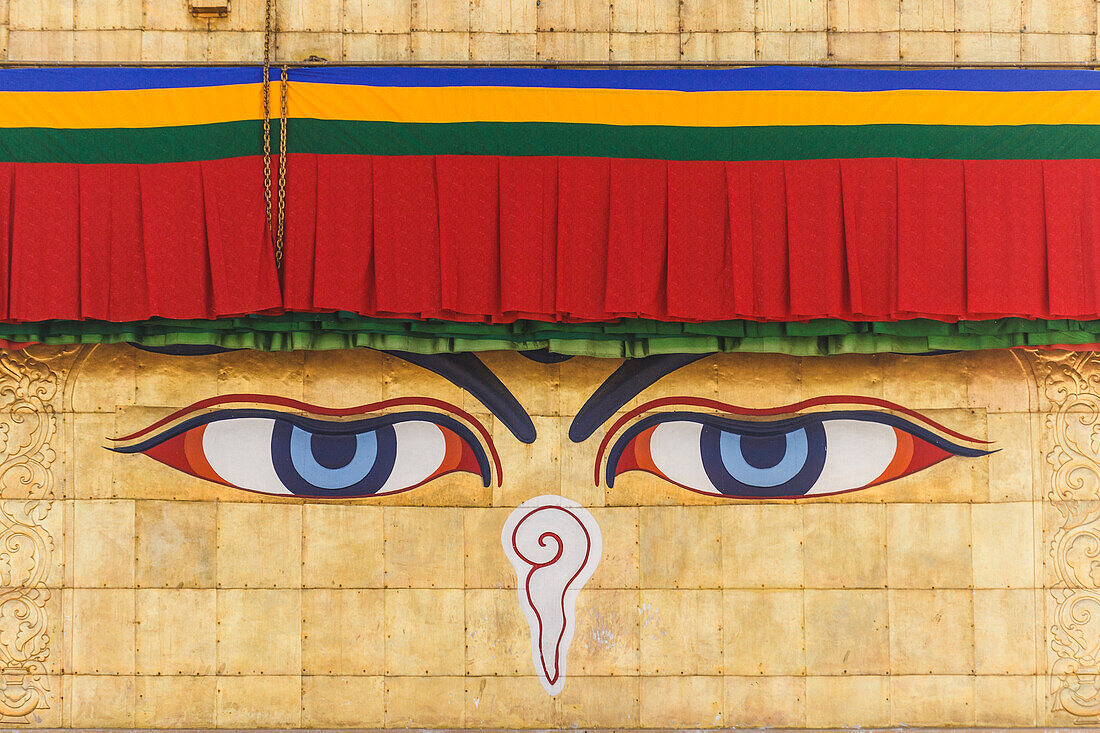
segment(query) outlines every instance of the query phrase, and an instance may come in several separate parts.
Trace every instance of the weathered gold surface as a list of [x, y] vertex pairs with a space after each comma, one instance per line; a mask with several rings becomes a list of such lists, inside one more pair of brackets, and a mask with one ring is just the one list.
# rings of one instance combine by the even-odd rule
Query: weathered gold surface
[[[1100, 722], [1100, 463], [1095, 420], [1100, 382], [1094, 355], [1017, 356], [1001, 352], [931, 358], [878, 356], [808, 359], [733, 354], [698, 364], [661, 382], [637, 400], [683, 393], [764, 408], [830, 392], [882, 396], [995, 443], [1000, 452], [983, 459], [949, 461], [897, 482], [848, 496], [793, 502], [730, 502], [685, 492], [649, 476], [629, 474], [609, 491], [591, 481], [597, 438], [575, 446], [565, 436], [568, 420], [615, 364], [587, 358], [545, 367], [506, 353], [484, 356], [533, 416], [541, 438], [522, 447], [472, 398], [443, 380], [372, 351], [178, 358], [118, 348], [44, 349], [0, 358], [0, 724], [41, 726], [254, 727], [552, 726], [575, 727], [928, 725], [1041, 726]], [[541, 0], [279, 0], [277, 59], [604, 61], [1095, 62], [1098, 4], [1093, 0], [728, 0]], [[270, 498], [213, 486], [141, 457], [108, 453], [104, 443], [202, 397], [236, 391], [268, 391], [324, 405], [343, 406], [423, 393], [455, 402], [487, 422], [503, 456], [506, 484], [485, 488], [472, 476], [449, 476], [405, 495], [336, 505]], [[263, 0], [235, 0], [226, 20], [195, 20], [182, 0], [0, 0], [0, 60], [55, 62], [85, 61], [254, 63], [262, 57]], [[604, 533], [604, 558], [579, 600], [569, 679], [561, 696], [548, 698], [532, 675], [527, 631], [515, 599], [515, 575], [500, 550], [499, 533], [510, 506], [541, 493], [560, 493], [589, 507]]]
[[[279, 60], [300, 61], [314, 55], [332, 61], [412, 60], [721, 61], [1035, 62], [1090, 62], [1096, 59], [1097, 10], [1095, 0], [687, 0], [627, 0], [611, 3], [588, 0], [461, 0], [280, 0], [275, 22], [280, 31], [275, 50]], [[0, 3], [0, 50], [6, 59], [25, 61], [126, 61], [150, 63], [181, 61], [256, 63], [263, 53], [264, 0], [232, 0], [229, 16], [223, 19], [193, 18], [185, 0], [5, 0]]]
[[[604, 431], [577, 445], [566, 436], [571, 417], [616, 363], [580, 358], [549, 368], [506, 353], [485, 360], [532, 413], [540, 437], [523, 446], [471, 396], [429, 372], [374, 353], [157, 357], [119, 346], [0, 355], [0, 414], [6, 424], [0, 501], [6, 534], [0, 602], [0, 653], [6, 666], [0, 697], [8, 723], [84, 727], [576, 727], [985, 725], [1041, 726], [1100, 721], [1100, 697], [1096, 690], [1100, 577], [1094, 566], [1100, 537], [1100, 462], [1095, 430], [1100, 409], [1100, 364], [1093, 355], [985, 353], [922, 357], [847, 357], [838, 361], [739, 355], [709, 357], [645, 390], [632, 404], [660, 396], [706, 396], [760, 408], [835, 393], [885, 396], [959, 430], [995, 441], [999, 452], [985, 458], [948, 460], [916, 475], [863, 492], [797, 501], [746, 502], [700, 496], [639, 473], [624, 474], [611, 489], [593, 483], [595, 448]], [[331, 502], [266, 497], [200, 481], [147, 458], [106, 451], [107, 440], [217, 393], [265, 391], [339, 408], [401, 395], [439, 397], [461, 405], [485, 422], [501, 455], [505, 483], [485, 489], [474, 476], [453, 475], [395, 497]], [[579, 598], [565, 690], [551, 699], [533, 676], [528, 630], [515, 596], [515, 574], [502, 553], [499, 531], [512, 506], [546, 492], [572, 498], [590, 509], [604, 536], [604, 558]]]

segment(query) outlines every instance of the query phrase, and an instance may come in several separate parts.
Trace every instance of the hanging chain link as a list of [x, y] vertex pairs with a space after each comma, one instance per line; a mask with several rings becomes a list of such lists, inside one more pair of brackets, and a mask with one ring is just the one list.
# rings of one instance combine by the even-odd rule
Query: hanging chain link
[[279, 158], [277, 176], [277, 194], [276, 211], [273, 212], [271, 169], [272, 146], [271, 141], [271, 66], [275, 33], [275, 0], [266, 0], [265, 11], [265, 30], [264, 34], [262, 94], [263, 98], [263, 167], [266, 227], [273, 244], [276, 267], [280, 272], [283, 260], [285, 227], [287, 128], [288, 106], [288, 65], [280, 66]]
[[281, 100], [280, 111], [280, 129], [278, 179], [277, 224], [275, 243], [275, 257], [277, 269], [281, 270], [284, 250], [285, 220], [286, 186], [287, 154], [288, 80], [288, 67], [284, 64], [281, 68], [280, 81]]
[[270, 89], [270, 70], [273, 17], [273, 6], [274, 0], [266, 0], [265, 29], [263, 43], [263, 70], [262, 85], [263, 107], [263, 164], [265, 207], [267, 231], [270, 235], [272, 228], [271, 163]]

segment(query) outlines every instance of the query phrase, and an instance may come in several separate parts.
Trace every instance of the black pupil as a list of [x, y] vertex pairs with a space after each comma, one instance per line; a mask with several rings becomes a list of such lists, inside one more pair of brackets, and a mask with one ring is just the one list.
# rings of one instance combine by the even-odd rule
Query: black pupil
[[786, 452], [787, 442], [785, 434], [762, 436], [741, 436], [740, 443], [742, 457], [752, 467], [761, 469], [770, 468], [778, 464], [783, 458]]
[[311, 439], [311, 448], [314, 458], [321, 466], [331, 469], [341, 468], [349, 464], [355, 456], [357, 445], [357, 435], [328, 435], [314, 434]]

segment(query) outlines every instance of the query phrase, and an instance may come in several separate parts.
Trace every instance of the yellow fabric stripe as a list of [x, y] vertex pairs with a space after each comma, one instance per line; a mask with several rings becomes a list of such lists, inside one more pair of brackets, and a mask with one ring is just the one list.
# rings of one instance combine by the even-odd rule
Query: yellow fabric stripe
[[[217, 123], [262, 119], [262, 87], [259, 83], [205, 87], [74, 92], [0, 92], [0, 128], [32, 127], [80, 129], [111, 128], [146, 128]], [[279, 84], [272, 82], [273, 111], [278, 114]]]
[[877, 92], [753, 91], [689, 92], [654, 90], [481, 87], [402, 88], [292, 82], [289, 91], [290, 116], [331, 120], [386, 121], [411, 123], [498, 122], [540, 122], [708, 127], [891, 124], [959, 125], [1100, 124], [1100, 91], [978, 92], [947, 90], [908, 90]]
[[[1100, 124], [1100, 91], [978, 92], [947, 90], [906, 90], [879, 92], [750, 91], [693, 92], [640, 90], [494, 87], [403, 88], [292, 82], [289, 91], [290, 117], [336, 120], [418, 123], [493, 122], [536, 122], [707, 127], [893, 124], [981, 126], [1044, 124]], [[81, 92], [0, 92], [0, 128], [30, 127], [72, 129], [168, 127], [261, 119], [262, 91], [260, 83], [209, 87]], [[272, 82], [273, 116], [277, 116], [279, 82]]]

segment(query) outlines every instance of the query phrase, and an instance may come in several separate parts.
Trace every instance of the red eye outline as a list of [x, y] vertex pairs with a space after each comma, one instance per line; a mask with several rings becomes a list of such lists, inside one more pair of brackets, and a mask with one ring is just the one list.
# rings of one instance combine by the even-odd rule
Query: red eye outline
[[271, 405], [299, 411], [314, 415], [329, 417], [354, 417], [399, 407], [420, 406], [439, 410], [452, 414], [473, 428], [480, 436], [491, 459], [496, 473], [498, 488], [504, 482], [501, 459], [489, 432], [477, 418], [451, 403], [433, 398], [411, 397], [394, 398], [364, 405], [345, 408], [331, 408], [314, 405], [289, 398], [258, 394], [231, 394], [201, 400], [174, 412], [144, 428], [124, 436], [108, 439], [117, 443], [129, 443], [137, 441], [166, 426], [183, 420], [205, 410], [214, 411], [230, 405], [253, 404]]
[[[852, 395], [837, 395], [812, 398], [788, 405], [771, 408], [748, 408], [706, 398], [688, 397], [671, 397], [652, 400], [631, 410], [615, 421], [605, 434], [598, 448], [594, 468], [594, 484], [599, 487], [604, 458], [610, 444], [626, 424], [643, 414], [660, 408], [675, 407], [695, 407], [719, 411], [730, 415], [761, 416], [791, 415], [813, 407], [848, 405], [866, 405], [896, 412], [923, 423], [935, 430], [958, 440], [983, 445], [992, 445], [993, 441], [977, 439], [951, 429], [912, 409], [880, 398]], [[876, 481], [876, 485], [892, 479]]]

